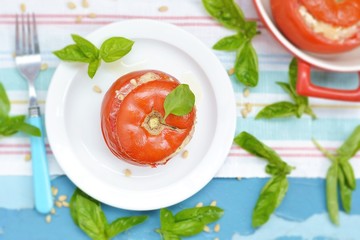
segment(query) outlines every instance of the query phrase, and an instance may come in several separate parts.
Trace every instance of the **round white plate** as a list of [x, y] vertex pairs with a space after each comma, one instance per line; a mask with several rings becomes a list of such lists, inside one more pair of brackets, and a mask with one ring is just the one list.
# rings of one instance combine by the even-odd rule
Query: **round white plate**
[[[46, 110], [46, 125], [48, 137], [52, 150], [60, 166], [70, 179], [82, 190], [99, 201], [115, 207], [132, 210], [151, 210], [169, 206], [182, 201], [196, 193], [212, 179], [222, 165], [230, 149], [235, 131], [236, 112], [234, 94], [227, 74], [220, 62], [210, 50], [192, 35], [173, 25], [147, 20], [132, 20], [114, 23], [101, 28], [86, 37], [98, 47], [105, 39], [115, 36], [122, 36], [136, 41], [130, 53], [116, 63], [102, 64], [92, 81], [87, 75], [86, 67], [82, 64], [62, 63], [57, 68], [48, 91]], [[100, 110], [103, 97], [106, 91], [117, 78], [129, 72], [144, 69], [155, 69], [169, 73], [182, 82], [188, 83], [196, 95], [197, 121], [193, 138], [185, 149], [189, 151], [189, 156], [185, 159], [179, 154], [169, 161], [166, 165], [155, 168], [136, 166], [116, 158], [107, 147], [103, 139], [100, 124]], [[97, 85], [104, 91], [100, 94], [92, 91], [93, 85]], [[133, 174], [129, 177], [124, 174], [126, 168]]]

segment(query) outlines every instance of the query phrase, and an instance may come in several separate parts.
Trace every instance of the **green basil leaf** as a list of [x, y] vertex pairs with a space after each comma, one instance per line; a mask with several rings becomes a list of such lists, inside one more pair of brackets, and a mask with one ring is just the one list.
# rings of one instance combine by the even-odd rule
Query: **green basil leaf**
[[161, 229], [164, 230], [170, 230], [175, 221], [175, 217], [173, 215], [171, 211], [165, 208], [160, 210], [160, 217]]
[[223, 209], [220, 208], [215, 206], [207, 206], [203, 207], [196, 207], [182, 210], [175, 215], [175, 220], [176, 222], [180, 221], [189, 220], [195, 220], [199, 221], [205, 225], [209, 224], [218, 220], [222, 217], [224, 213]]
[[181, 238], [177, 235], [173, 233], [168, 231], [158, 230], [157, 233], [158, 231], [161, 235], [163, 240], [181, 240]]
[[340, 188], [340, 195], [343, 208], [344, 209], [346, 213], [350, 213], [351, 209], [352, 196], [352, 192], [353, 190], [346, 184], [344, 172], [343, 171], [339, 171], [338, 174], [338, 181]]
[[312, 119], [316, 119], [317, 118], [316, 114], [315, 114], [310, 106], [307, 106], [304, 111], [304, 112], [312, 117]]
[[271, 163], [275, 165], [279, 165], [283, 162], [280, 157], [274, 150], [267, 146], [252, 135], [246, 132], [242, 132], [234, 138], [234, 142], [242, 148], [248, 152], [262, 158], [266, 159]]
[[120, 233], [125, 231], [135, 226], [136, 225], [143, 223], [148, 217], [146, 216], [130, 216], [132, 217], [127, 217], [119, 218], [112, 222], [111, 224], [107, 225], [105, 230], [107, 238], [112, 238], [114, 237]]
[[355, 190], [356, 186], [356, 180], [354, 172], [352, 167], [349, 162], [340, 162], [340, 171], [344, 174], [345, 180], [346, 185], [352, 190]]
[[258, 70], [258, 59], [257, 54], [250, 41], [245, 41], [239, 49], [237, 55], [234, 68], [235, 74], [238, 80], [245, 85], [250, 87], [254, 87], [257, 86], [259, 77]]
[[87, 57], [81, 50], [78, 45], [72, 44], [74, 45], [69, 45], [62, 49], [57, 51], [55, 51], [52, 53], [60, 59], [64, 61], [80, 62], [89, 63], [91, 60], [91, 58]]
[[242, 11], [236, 3], [232, 0], [202, 0], [202, 2], [204, 6], [208, 13], [220, 23], [227, 28], [231, 29], [236, 30], [242, 29], [244, 26], [246, 21], [244, 15]]
[[0, 81], [0, 118], [7, 117], [10, 111], [10, 102], [5, 89], [2, 83]]
[[289, 94], [293, 101], [294, 99], [295, 103], [297, 99], [297, 95], [293, 90], [290, 85], [290, 84], [282, 82], [276, 82], [276, 84], [280, 86], [283, 90]]
[[25, 133], [30, 135], [39, 137], [41, 136], [41, 132], [39, 128], [36, 127], [25, 122], [24, 122], [19, 126], [19, 130]]
[[105, 228], [108, 224], [105, 216], [100, 206], [100, 203], [87, 195], [78, 188], [74, 193], [71, 200], [70, 205], [70, 209], [71, 215], [74, 221], [90, 238], [95, 239], [106, 239]]
[[289, 80], [290, 86], [293, 92], [296, 93], [297, 74], [298, 71], [297, 60], [296, 58], [293, 58], [290, 63], [288, 72], [289, 76]]
[[360, 125], [355, 128], [355, 129], [352, 133], [346, 140], [338, 150], [337, 148], [337, 154], [340, 161], [341, 162], [347, 161], [348, 160], [354, 156], [360, 149]]
[[186, 237], [195, 235], [203, 231], [203, 229], [205, 225], [202, 223], [196, 220], [184, 220], [186, 221], [175, 222], [172, 227], [171, 232], [179, 236], [183, 236]]
[[296, 115], [297, 110], [297, 106], [291, 102], [287, 102], [283, 101], [284, 102], [279, 102], [269, 105], [265, 107], [256, 115], [255, 119], [266, 119], [277, 118], [288, 117]]
[[255, 21], [246, 21], [244, 28], [244, 31], [246, 35], [249, 38], [247, 39], [252, 39], [257, 33], [258, 35], [257, 26], [257, 22]]
[[0, 128], [0, 135], [5, 136], [10, 136], [18, 132], [23, 124], [24, 124], [26, 117], [25, 115], [18, 115], [16, 116], [8, 116], [4, 118], [2, 118]]
[[336, 160], [335, 156], [325, 149], [314, 139], [312, 139], [312, 140], [314, 144], [317, 148], [319, 150], [323, 153], [323, 155], [330, 159], [332, 162], [336, 162]]
[[128, 39], [123, 37], [112, 37], [103, 42], [100, 48], [100, 55], [102, 59], [106, 62], [113, 62], [121, 58], [130, 52], [134, 43], [134, 41]]
[[195, 102], [195, 97], [194, 93], [190, 90], [189, 85], [185, 84], [181, 84], [178, 86], [167, 95], [164, 102], [165, 115], [165, 119], [169, 114], [173, 114], [177, 116], [182, 116], [187, 114], [191, 112], [194, 106]]
[[290, 166], [284, 162], [278, 162], [275, 164], [270, 163], [266, 165], [266, 170], [265, 168], [266, 173], [276, 176], [274, 175], [286, 175], [290, 173], [294, 168]]
[[263, 188], [255, 206], [253, 213], [252, 219], [252, 223], [253, 227], [258, 227], [262, 225], [268, 221], [271, 215], [280, 204], [286, 193], [288, 189], [288, 181], [285, 175], [277, 176], [271, 178]]
[[88, 76], [92, 79], [96, 73], [99, 67], [100, 67], [101, 61], [100, 59], [95, 59], [91, 61], [88, 66]]
[[327, 173], [326, 180], [326, 186], [327, 206], [328, 210], [331, 221], [335, 224], [339, 224], [339, 218], [338, 213], [339, 209], [338, 202], [338, 189], [337, 191], [338, 185], [337, 186], [338, 176], [338, 165], [336, 162], [332, 164]]
[[80, 48], [84, 55], [92, 60], [100, 58], [99, 57], [99, 49], [89, 41], [82, 37], [78, 35], [74, 34], [71, 34], [72, 38], [78, 47]]
[[228, 51], [232, 51], [236, 50], [243, 44], [245, 36], [244, 35], [239, 33], [239, 34], [228, 36], [221, 39], [213, 46], [213, 49], [217, 50]]

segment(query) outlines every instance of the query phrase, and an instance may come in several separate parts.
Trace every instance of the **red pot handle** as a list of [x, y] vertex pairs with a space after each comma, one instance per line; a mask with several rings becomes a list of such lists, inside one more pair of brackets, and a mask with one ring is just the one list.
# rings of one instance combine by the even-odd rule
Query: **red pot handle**
[[297, 90], [298, 94], [308, 96], [330, 99], [345, 101], [360, 101], [360, 71], [359, 74], [359, 88], [352, 90], [341, 90], [329, 88], [322, 87], [314, 85], [311, 81], [311, 75], [310, 71], [311, 65], [297, 58], [298, 62]]

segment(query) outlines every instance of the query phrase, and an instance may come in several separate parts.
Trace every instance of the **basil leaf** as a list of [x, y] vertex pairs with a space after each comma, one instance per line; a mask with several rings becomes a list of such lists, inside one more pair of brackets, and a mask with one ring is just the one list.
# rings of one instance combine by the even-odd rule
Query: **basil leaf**
[[6, 117], [9, 114], [10, 110], [10, 102], [5, 89], [2, 83], [0, 81], [0, 118]]
[[258, 227], [262, 225], [268, 221], [271, 215], [280, 204], [286, 193], [288, 189], [288, 181], [284, 175], [276, 176], [271, 178], [267, 183], [262, 190], [255, 207], [253, 212], [252, 223], [252, 227]]
[[340, 170], [344, 175], [346, 185], [352, 190], [355, 190], [356, 186], [356, 180], [353, 169], [349, 162], [340, 162]]
[[346, 140], [338, 150], [337, 148], [337, 154], [340, 161], [341, 162], [347, 161], [348, 160], [354, 156], [360, 149], [360, 125], [355, 128], [355, 129], [352, 133]]
[[172, 232], [159, 230], [158, 232], [161, 234], [163, 240], [181, 240], [181, 238], [177, 235], [173, 233]]
[[101, 63], [100, 59], [95, 59], [91, 61], [88, 66], [88, 76], [92, 79], [96, 73], [98, 69], [99, 68]]
[[338, 175], [338, 165], [336, 162], [332, 164], [327, 173], [326, 180], [326, 188], [327, 202], [327, 206], [329, 214], [331, 220], [334, 224], [338, 224], [339, 222], [339, 218], [338, 213], [339, 209], [338, 204], [338, 194], [337, 190], [338, 186], [337, 187]]
[[293, 92], [296, 93], [297, 74], [298, 71], [297, 60], [296, 58], [292, 58], [291, 62], [290, 63], [288, 72], [289, 76], [289, 80], [290, 86]]
[[258, 77], [259, 79], [258, 70], [258, 59], [257, 54], [250, 41], [245, 41], [239, 49], [237, 55], [234, 68], [237, 79], [245, 85], [251, 87], [255, 87], [258, 83]]
[[311, 108], [312, 107], [306, 106], [304, 112], [312, 117], [312, 119], [316, 119], [318, 117], [316, 115]]
[[199, 221], [205, 225], [213, 222], [218, 220], [223, 216], [224, 212], [221, 208], [214, 206], [206, 206], [204, 207], [196, 207], [182, 210], [175, 215], [175, 220], [176, 222], [180, 221], [189, 220], [195, 220]]
[[113, 62], [121, 58], [130, 52], [134, 43], [134, 41], [121, 37], [112, 37], [103, 42], [100, 48], [100, 57], [106, 62]]
[[191, 112], [194, 106], [195, 102], [195, 96], [187, 84], [180, 84], [166, 96], [164, 103], [165, 115], [165, 119], [169, 114], [173, 114], [177, 116], [182, 116], [187, 114]]
[[272, 149], [261, 142], [252, 135], [246, 132], [242, 132], [234, 138], [234, 142], [242, 148], [248, 152], [262, 158], [266, 159], [271, 163], [277, 165], [283, 162], [278, 154]]
[[148, 217], [146, 216], [130, 216], [132, 217], [127, 217], [119, 218], [112, 222], [111, 224], [107, 225], [105, 230], [106, 234], [107, 237], [110, 238], [114, 237], [120, 233], [129, 229], [135, 226], [136, 225], [143, 223]]
[[8, 116], [4, 118], [1, 119], [0, 130], [0, 135], [5, 136], [10, 136], [18, 132], [20, 129], [24, 124], [26, 117], [25, 115], [18, 115], [16, 116]]
[[236, 30], [243, 28], [245, 24], [245, 18], [243, 13], [237, 4], [232, 0], [202, 0], [202, 2], [205, 8], [209, 14], [224, 26], [227, 28], [231, 29]]
[[92, 60], [99, 58], [99, 49], [91, 43], [91, 42], [80, 36], [75, 34], [71, 34], [72, 38], [78, 47], [80, 48], [84, 55]]
[[25, 122], [24, 122], [19, 126], [19, 130], [25, 133], [30, 135], [39, 137], [41, 136], [41, 132], [39, 128], [36, 127]]
[[78, 45], [72, 44], [74, 45], [69, 45], [62, 49], [57, 51], [55, 51], [52, 53], [60, 59], [64, 61], [80, 62], [89, 63], [91, 60], [91, 58], [87, 57], [81, 50]]
[[276, 82], [276, 84], [280, 86], [283, 90], [289, 94], [293, 101], [294, 99], [295, 103], [297, 99], [297, 95], [293, 90], [290, 85], [290, 84], [282, 82]]
[[100, 206], [100, 203], [87, 195], [78, 188], [74, 193], [71, 199], [70, 204], [70, 212], [75, 224], [79, 226], [90, 238], [95, 239], [107, 239], [105, 233], [105, 229], [107, 222], [105, 215]]
[[255, 21], [246, 21], [244, 28], [244, 31], [246, 35], [249, 38], [247, 39], [252, 39], [257, 33], [258, 35], [257, 26], [257, 22]]
[[195, 235], [203, 231], [203, 229], [205, 225], [202, 223], [196, 220], [184, 220], [186, 221], [175, 222], [172, 227], [171, 232], [179, 236], [185, 236], [183, 237], [191, 236]]
[[233, 35], [225, 37], [219, 40], [213, 47], [213, 49], [217, 50], [228, 51], [233, 51], [237, 49], [243, 44], [245, 36], [242, 34], [235, 34], [237, 35]]
[[296, 115], [297, 107], [297, 106], [292, 103], [283, 101], [284, 102], [279, 102], [269, 105], [265, 107], [256, 115], [255, 119], [268, 119], [275, 118], [288, 117]]
[[160, 218], [161, 228], [164, 230], [170, 230], [175, 221], [175, 219], [171, 211], [165, 208], [160, 210]]
[[266, 165], [266, 170], [265, 168], [266, 173], [273, 175], [286, 175], [290, 173], [293, 169], [294, 168], [288, 165], [284, 162], [277, 162], [276, 164], [272, 164], [270, 163]]
[[351, 209], [352, 196], [352, 192], [353, 190], [346, 184], [345, 179], [344, 173], [343, 171], [339, 171], [338, 174], [338, 181], [340, 188], [340, 195], [343, 208], [344, 209], [346, 213], [350, 213]]

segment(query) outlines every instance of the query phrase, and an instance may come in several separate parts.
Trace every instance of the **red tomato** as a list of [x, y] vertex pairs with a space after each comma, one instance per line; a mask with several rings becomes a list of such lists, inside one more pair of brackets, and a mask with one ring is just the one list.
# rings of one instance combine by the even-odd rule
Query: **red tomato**
[[196, 113], [195, 106], [190, 113], [184, 116], [177, 116], [170, 114], [164, 121], [164, 100], [169, 93], [180, 84], [175, 78], [163, 72], [152, 70], [147, 70], [129, 73], [119, 78], [110, 88], [105, 95], [102, 105], [101, 114], [101, 123], [102, 131], [106, 144], [114, 155], [120, 158], [133, 163], [155, 166], [159, 164], [164, 164], [191, 139], [194, 128]]
[[[334, 0], [271, 0], [272, 13], [275, 21], [281, 32], [295, 45], [304, 50], [319, 53], [337, 53], [350, 50], [360, 45], [360, 0], [341, 0], [343, 1]], [[341, 27], [340, 31], [338, 27]]]

